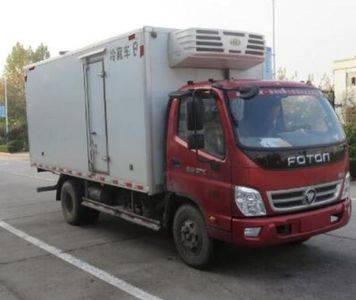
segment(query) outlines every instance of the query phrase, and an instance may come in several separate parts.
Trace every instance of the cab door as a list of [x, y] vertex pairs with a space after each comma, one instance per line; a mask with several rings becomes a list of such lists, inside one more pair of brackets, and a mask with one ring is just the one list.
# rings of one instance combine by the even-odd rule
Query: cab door
[[167, 183], [168, 189], [178, 194], [191, 199], [198, 204], [205, 217], [206, 221], [209, 225], [226, 231], [230, 231], [231, 223], [231, 206], [232, 196], [231, 173], [231, 162], [229, 158], [229, 150], [227, 146], [227, 124], [225, 107], [222, 100], [212, 91], [203, 90], [196, 93], [198, 100], [203, 102], [203, 129], [198, 132], [204, 135], [204, 148], [200, 150], [192, 150], [188, 149], [188, 136], [194, 133], [187, 129], [187, 104], [192, 96], [190, 95], [177, 98], [172, 102], [169, 118], [169, 125], [167, 147], [167, 166], [168, 170]]

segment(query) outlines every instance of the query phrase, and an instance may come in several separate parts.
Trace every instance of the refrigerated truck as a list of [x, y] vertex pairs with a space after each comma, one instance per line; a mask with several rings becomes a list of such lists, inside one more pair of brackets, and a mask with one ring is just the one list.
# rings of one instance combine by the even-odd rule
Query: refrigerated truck
[[145, 27], [29, 66], [26, 72], [26, 96], [31, 164], [41, 172], [46, 170], [60, 175], [56, 186], [40, 187], [38, 191], [56, 190], [56, 199], [61, 201], [64, 218], [69, 224], [76, 225], [96, 222], [101, 211], [157, 231], [163, 229], [172, 233], [177, 250], [184, 262], [194, 267], [203, 268], [211, 262], [218, 241], [234, 243], [238, 246], [262, 246], [286, 243], [300, 243], [315, 235], [336, 229], [347, 224], [351, 216], [350, 185], [347, 149], [344, 132], [332, 108], [319, 90], [309, 85], [282, 81], [262, 81], [265, 52], [264, 35], [240, 31], [194, 28], [184, 30]]

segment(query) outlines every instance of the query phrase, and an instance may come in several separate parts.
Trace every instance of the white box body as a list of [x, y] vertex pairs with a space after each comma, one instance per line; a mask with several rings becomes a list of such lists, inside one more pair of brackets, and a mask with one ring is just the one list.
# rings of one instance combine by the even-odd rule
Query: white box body
[[[217, 80], [223, 79], [223, 71], [219, 68], [214, 69], [191, 67], [170, 67], [168, 46], [170, 35], [175, 29], [145, 27], [140, 29], [28, 67], [26, 89], [27, 109], [31, 164], [39, 168], [140, 191], [150, 194], [155, 194], [164, 191], [165, 165], [165, 137], [167, 107], [170, 93], [177, 90], [188, 81], [206, 81], [210, 78]], [[263, 73], [263, 62], [246, 70], [230, 70], [231, 77], [245, 79], [249, 78], [262, 79]]]

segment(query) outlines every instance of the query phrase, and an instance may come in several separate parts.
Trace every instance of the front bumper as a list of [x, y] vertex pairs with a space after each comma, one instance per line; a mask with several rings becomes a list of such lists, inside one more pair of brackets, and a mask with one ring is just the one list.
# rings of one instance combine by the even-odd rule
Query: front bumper
[[[308, 237], [337, 229], [347, 224], [351, 216], [351, 199], [347, 199], [343, 201], [330, 206], [310, 211], [303, 212], [280, 216], [271, 217], [238, 219], [234, 218], [232, 221], [232, 238], [234, 243], [239, 246], [266, 246], [286, 243], [300, 239], [308, 238]], [[260, 227], [262, 232], [256, 237], [245, 237], [245, 228]]]

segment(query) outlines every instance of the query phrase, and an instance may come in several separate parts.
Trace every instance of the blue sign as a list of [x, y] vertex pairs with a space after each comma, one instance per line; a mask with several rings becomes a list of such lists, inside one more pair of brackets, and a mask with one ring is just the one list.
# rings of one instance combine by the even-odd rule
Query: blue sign
[[271, 80], [273, 79], [272, 62], [272, 48], [270, 47], [266, 47], [265, 52], [265, 53], [264, 72], [263, 77], [265, 80]]
[[4, 105], [0, 105], [0, 119], [3, 118], [7, 117], [6, 116], [6, 110]]

